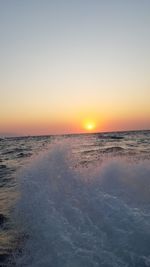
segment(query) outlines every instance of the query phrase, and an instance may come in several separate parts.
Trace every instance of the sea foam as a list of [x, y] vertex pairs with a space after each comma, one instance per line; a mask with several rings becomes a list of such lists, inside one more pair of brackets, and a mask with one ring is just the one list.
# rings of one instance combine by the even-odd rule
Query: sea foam
[[96, 169], [84, 172], [79, 172], [75, 169], [71, 149], [66, 148], [56, 145], [50, 151], [42, 153], [38, 158], [32, 160], [29, 166], [21, 172], [18, 178], [20, 185], [20, 196], [17, 203], [14, 217], [15, 225], [19, 230], [18, 245], [19, 247], [14, 256], [16, 266], [41, 267], [105, 267], [150, 266], [150, 258], [149, 254], [150, 240], [150, 215], [148, 211], [149, 203], [150, 169], [148, 163], [132, 164], [128, 164], [122, 161], [110, 160], [106, 162]]

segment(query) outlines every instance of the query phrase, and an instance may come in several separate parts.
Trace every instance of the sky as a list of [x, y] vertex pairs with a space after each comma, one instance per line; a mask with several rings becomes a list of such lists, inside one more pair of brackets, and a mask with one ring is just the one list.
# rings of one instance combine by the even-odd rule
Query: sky
[[0, 0], [0, 120], [0, 134], [34, 135], [49, 134], [79, 133], [90, 131], [100, 132], [105, 131], [113, 131], [141, 129], [150, 129], [150, 4], [150, 0], [39, 0]]

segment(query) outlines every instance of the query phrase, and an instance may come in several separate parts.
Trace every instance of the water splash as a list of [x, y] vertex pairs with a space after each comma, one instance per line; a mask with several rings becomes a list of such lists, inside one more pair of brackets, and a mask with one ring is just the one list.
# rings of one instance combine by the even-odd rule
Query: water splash
[[20, 230], [21, 244], [21, 253], [15, 255], [15, 262], [16, 266], [41, 267], [84, 267], [97, 267], [101, 266], [105, 267], [150, 266], [150, 258], [149, 254], [150, 240], [150, 214], [145, 211], [145, 206], [149, 204], [149, 199], [141, 203], [138, 194], [142, 194], [143, 190], [149, 185], [150, 169], [148, 164], [139, 164], [129, 165], [120, 161], [109, 161], [92, 173], [86, 171], [87, 179], [83, 179], [84, 173], [75, 171], [73, 167], [74, 163], [71, 153], [68, 149], [56, 145], [50, 152], [44, 153], [39, 157], [31, 162], [27, 169], [23, 171], [19, 178], [21, 194], [17, 204], [15, 215], [16, 227]]

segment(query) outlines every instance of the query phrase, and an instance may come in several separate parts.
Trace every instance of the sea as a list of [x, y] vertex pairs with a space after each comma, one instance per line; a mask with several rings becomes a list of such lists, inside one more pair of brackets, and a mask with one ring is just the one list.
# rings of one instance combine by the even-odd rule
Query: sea
[[8, 137], [0, 138], [0, 267], [98, 267], [150, 267], [150, 131], [144, 131], [138, 131], [88, 134], [47, 136]]

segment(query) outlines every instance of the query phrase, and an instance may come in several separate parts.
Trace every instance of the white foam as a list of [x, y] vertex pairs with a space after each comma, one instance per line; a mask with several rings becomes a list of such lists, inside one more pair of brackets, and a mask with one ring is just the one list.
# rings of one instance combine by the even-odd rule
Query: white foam
[[[21, 255], [16, 255], [16, 266], [41, 267], [87, 267], [112, 266], [116, 267], [129, 266], [145, 266], [149, 262], [150, 232], [150, 215], [143, 210], [141, 205], [148, 205], [148, 199], [143, 203], [144, 196], [143, 191], [145, 187], [150, 185], [150, 169], [148, 164], [130, 165], [121, 161], [116, 162], [110, 161], [101, 166], [96, 171], [86, 173], [88, 179], [84, 179], [81, 172], [74, 171], [73, 166], [74, 164], [71, 152], [57, 144], [51, 151], [44, 153], [38, 158], [33, 160], [26, 170], [23, 171], [19, 178], [21, 194], [17, 204], [15, 215], [16, 226], [20, 231], [22, 238], [22, 251]], [[138, 194], [143, 194], [143, 198], [138, 198]]]

